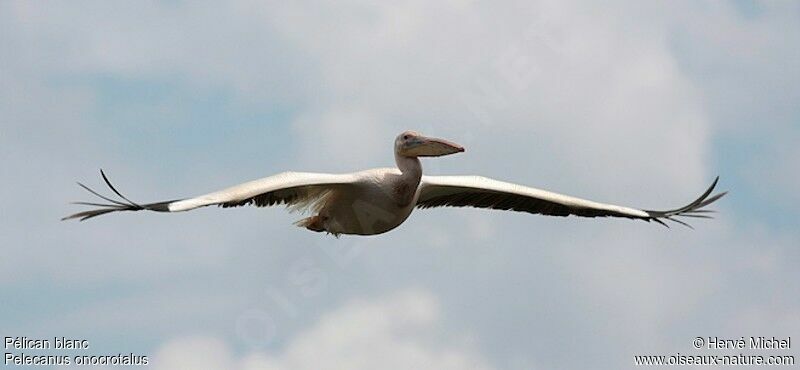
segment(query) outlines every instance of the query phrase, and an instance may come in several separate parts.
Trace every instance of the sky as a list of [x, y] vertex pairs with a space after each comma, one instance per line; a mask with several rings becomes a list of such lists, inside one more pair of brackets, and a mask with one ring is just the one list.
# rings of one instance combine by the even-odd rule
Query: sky
[[[148, 355], [153, 369], [472, 369], [633, 368], [635, 354], [734, 354], [691, 348], [694, 337], [800, 336], [800, 195], [800, 12], [795, 2], [712, 1], [644, 2], [481, 1], [470, 0], [378, 2], [362, 1], [37, 2], [0, 0], [0, 153], [2, 165], [0, 336], [42, 338], [58, 336], [89, 339], [89, 354], [134, 353]], [[426, 174], [477, 174], [605, 202], [650, 209], [673, 208], [694, 199], [718, 174], [729, 195], [715, 204], [716, 219], [694, 221], [695, 231], [626, 220], [564, 218], [472, 209], [418, 209], [400, 228], [380, 236], [335, 238], [295, 227], [290, 223], [302, 217], [279, 208], [204, 209], [180, 214], [116, 214], [81, 223], [58, 220], [80, 208], [68, 202], [89, 199], [74, 181], [101, 188], [100, 167], [133, 201], [146, 202], [191, 196], [284, 171], [343, 172], [393, 165], [392, 143], [397, 134], [409, 128], [464, 144], [466, 153], [422, 161]]]

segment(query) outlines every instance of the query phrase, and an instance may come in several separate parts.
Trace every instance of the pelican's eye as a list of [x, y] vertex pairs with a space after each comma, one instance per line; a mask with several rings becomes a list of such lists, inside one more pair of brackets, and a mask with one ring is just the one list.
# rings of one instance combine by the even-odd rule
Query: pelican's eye
[[403, 140], [407, 140], [405, 141], [409, 140], [410, 136], [410, 135], [407, 134], [403, 136]]

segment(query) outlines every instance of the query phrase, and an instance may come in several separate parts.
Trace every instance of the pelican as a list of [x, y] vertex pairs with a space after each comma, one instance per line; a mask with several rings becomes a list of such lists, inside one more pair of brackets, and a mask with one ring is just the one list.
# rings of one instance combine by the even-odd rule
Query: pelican
[[62, 218], [84, 220], [112, 212], [129, 211], [182, 212], [213, 205], [225, 208], [249, 205], [263, 207], [285, 204], [289, 209], [310, 212], [311, 216], [300, 220], [294, 224], [316, 232], [326, 232], [337, 237], [341, 234], [372, 235], [384, 233], [397, 227], [405, 221], [415, 208], [452, 207], [471, 207], [524, 212], [551, 216], [616, 217], [656, 222], [668, 227], [664, 220], [692, 227], [677, 217], [711, 218], [707, 213], [714, 212], [703, 208], [724, 196], [726, 192], [711, 195], [719, 178], [697, 199], [684, 207], [663, 211], [646, 210], [601, 203], [479, 176], [424, 176], [419, 157], [435, 157], [464, 152], [464, 147], [443, 139], [424, 136], [414, 131], [406, 131], [397, 136], [394, 142], [396, 168], [380, 168], [345, 174], [286, 172], [233, 186], [225, 189], [190, 198], [143, 204], [136, 203], [123, 196], [110, 182], [104, 172], [100, 171], [104, 182], [120, 198], [116, 200], [105, 196], [80, 183], [81, 188], [109, 203], [74, 202], [76, 204], [98, 207]]

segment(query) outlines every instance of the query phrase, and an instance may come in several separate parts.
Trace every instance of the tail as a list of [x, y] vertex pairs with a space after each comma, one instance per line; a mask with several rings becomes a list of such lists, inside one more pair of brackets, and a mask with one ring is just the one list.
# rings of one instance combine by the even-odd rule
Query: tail
[[92, 194], [105, 201], [110, 202], [110, 204], [95, 203], [89, 202], [74, 202], [71, 204], [76, 204], [97, 207], [97, 208], [73, 214], [65, 217], [60, 220], [78, 219], [82, 221], [108, 213], [120, 211], [136, 211], [145, 210], [161, 212], [170, 212], [168, 205], [176, 200], [146, 204], [138, 204], [130, 200], [121, 194], [110, 182], [101, 168], [100, 172], [103, 179], [106, 184], [121, 200], [115, 200], [102, 195], [83, 184], [78, 181], [78, 185]]
[[314, 216], [308, 217], [297, 221], [294, 223], [296, 226], [303, 227], [307, 229], [312, 231], [319, 232], [325, 231], [324, 223], [325, 219], [323, 216], [316, 215]]
[[327, 234], [334, 235], [337, 239], [341, 233], [328, 231], [324, 224], [327, 219], [327, 217], [319, 215], [316, 215], [309, 217], [296, 221], [294, 225], [305, 228], [312, 231], [319, 232], [326, 232]]

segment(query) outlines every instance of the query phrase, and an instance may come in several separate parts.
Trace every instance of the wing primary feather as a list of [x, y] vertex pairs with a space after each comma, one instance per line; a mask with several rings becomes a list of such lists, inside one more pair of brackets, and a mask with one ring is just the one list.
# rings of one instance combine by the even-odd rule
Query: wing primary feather
[[676, 215], [675, 217], [687, 217], [696, 218], [713, 219], [713, 217], [705, 215], [700, 215], [683, 213], [683, 214]]
[[105, 207], [120, 207], [119, 205], [109, 204], [95, 203], [91, 202], [87, 202], [75, 201], [76, 202], [72, 202], [69, 204], [82, 205], [90, 206]]
[[103, 170], [101, 168], [100, 172], [103, 179], [110, 189], [120, 197], [126, 201], [131, 205], [144, 209], [142, 206], [134, 202], [127, 198], [118, 191], [111, 183], [108, 179]]
[[[652, 221], [654, 221], [663, 226], [667, 228], [670, 228], [669, 225], [668, 225], [659, 219], [657, 218], [653, 218]], [[649, 221], [651, 220], [646, 220]]]
[[86, 215], [82, 216], [79, 221], [83, 221], [108, 213], [113, 212], [118, 210], [114, 209], [105, 209], [103, 210], [97, 210], [82, 212]]
[[101, 168], [101, 176], [108, 187], [117, 195], [128, 203], [123, 202], [109, 198], [97, 192], [85, 185], [79, 182], [77, 184], [87, 191], [103, 200], [110, 202], [112, 204], [106, 204], [90, 202], [73, 202], [73, 204], [97, 207], [100, 208], [80, 212], [67, 216], [61, 219], [62, 221], [72, 219], [78, 219], [82, 221], [105, 214], [118, 211], [133, 211], [146, 210], [162, 212], [169, 212], [169, 204], [175, 201], [170, 201], [151, 203], [142, 205], [132, 201], [120, 193], [111, 183]]
[[664, 219], [683, 225], [691, 229], [694, 229], [691, 225], [685, 222], [675, 219], [671, 217], [665, 217]]
[[703, 213], [718, 213], [714, 210], [698, 209], [694, 210], [692, 210], [684, 212], [684, 214], [688, 214]]
[[726, 195], [728, 192], [726, 191], [721, 193], [720, 193], [713, 196], [712, 197], [705, 200], [701, 203], [698, 206], [698, 208], [707, 206], [708, 205], [712, 203]]
[[78, 185], [89, 192], [102, 199], [110, 202], [119, 205], [127, 206], [127, 204], [114, 200], [104, 196], [93, 190], [87, 186], [79, 182], [77, 182]]
[[[650, 212], [665, 214], [661, 217], [670, 216], [676, 214], [681, 213], [702, 207], [702, 202], [711, 194], [717, 183], [719, 179], [718, 175], [711, 185], [702, 195], [692, 202], [685, 206], [677, 209], [665, 211], [645, 211]], [[715, 201], [718, 197], [714, 199]]]
[[712, 219], [713, 217], [706, 215], [708, 213], [715, 213], [714, 210], [701, 209], [713, 203], [727, 194], [727, 190], [717, 194], [711, 195], [718, 182], [719, 178], [718, 175], [709, 188], [698, 198], [686, 206], [672, 210], [664, 211], [659, 211], [645, 210], [652, 220], [656, 220], [663, 219], [678, 223], [693, 229], [691, 225], [673, 217], [682, 217], [703, 218]]

